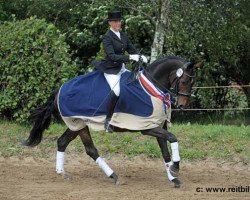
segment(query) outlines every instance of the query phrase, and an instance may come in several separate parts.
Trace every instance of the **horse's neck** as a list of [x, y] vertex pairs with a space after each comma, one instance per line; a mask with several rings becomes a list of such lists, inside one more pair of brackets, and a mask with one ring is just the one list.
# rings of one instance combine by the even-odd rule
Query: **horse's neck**
[[169, 90], [170, 86], [169, 84], [168, 77], [169, 77], [168, 74], [163, 74], [159, 72], [161, 71], [152, 70], [154, 71], [150, 70], [147, 70], [145, 74], [145, 75], [150, 81], [151, 82], [157, 87], [163, 91], [168, 90]]
[[[174, 72], [179, 68], [182, 66], [184, 61], [176, 59], [169, 59], [157, 65], [150, 65], [147, 70], [150, 77], [152, 77], [150, 80], [157, 86], [161, 89], [164, 89], [162, 88], [169, 90], [171, 86], [173, 80], [170, 80], [175, 78], [175, 77], [173, 73]], [[160, 88], [159, 86], [160, 84]]]

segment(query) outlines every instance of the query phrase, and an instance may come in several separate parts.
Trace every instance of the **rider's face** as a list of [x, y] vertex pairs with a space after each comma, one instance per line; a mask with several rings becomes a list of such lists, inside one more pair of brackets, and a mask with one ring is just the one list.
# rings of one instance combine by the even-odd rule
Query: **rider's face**
[[115, 31], [120, 31], [121, 27], [121, 20], [113, 20], [108, 22], [110, 23], [109, 24], [111, 28]]

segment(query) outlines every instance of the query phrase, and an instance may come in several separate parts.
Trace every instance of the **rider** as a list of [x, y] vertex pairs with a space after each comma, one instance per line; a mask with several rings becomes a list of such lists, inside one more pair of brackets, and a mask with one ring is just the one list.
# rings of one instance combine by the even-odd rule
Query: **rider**
[[[121, 31], [121, 11], [111, 11], [113, 12], [108, 12], [108, 16], [107, 20], [109, 25], [109, 29], [104, 35], [102, 41], [103, 46], [105, 54], [105, 60], [97, 61], [93, 63], [95, 67], [103, 72], [106, 79], [112, 91], [110, 97], [108, 105], [108, 109], [105, 121], [104, 127], [107, 132], [112, 132], [113, 130], [109, 124], [111, 120], [117, 102], [120, 94], [120, 80], [121, 74], [127, 70], [124, 63], [125, 63], [131, 60], [138, 62], [140, 58], [138, 52], [132, 44], [125, 33]], [[147, 63], [147, 58], [142, 55], [141, 57], [144, 63]], [[126, 50], [130, 55], [124, 55]]]

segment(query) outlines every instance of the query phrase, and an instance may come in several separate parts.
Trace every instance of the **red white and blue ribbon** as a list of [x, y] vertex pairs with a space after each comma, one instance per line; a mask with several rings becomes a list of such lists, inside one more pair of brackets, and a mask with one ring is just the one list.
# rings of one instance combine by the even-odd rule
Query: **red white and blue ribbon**
[[169, 92], [165, 93], [158, 88], [153, 85], [153, 83], [148, 80], [143, 73], [143, 71], [140, 71], [138, 75], [138, 79], [142, 87], [148, 94], [158, 98], [159, 99], [163, 101], [164, 105], [165, 112], [167, 112], [167, 109], [171, 108], [171, 98]]

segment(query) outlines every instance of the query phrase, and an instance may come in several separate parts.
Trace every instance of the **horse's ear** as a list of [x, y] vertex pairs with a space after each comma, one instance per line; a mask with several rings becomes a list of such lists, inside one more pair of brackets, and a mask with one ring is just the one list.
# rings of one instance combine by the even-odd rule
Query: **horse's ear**
[[199, 62], [193, 65], [194, 69], [202, 69], [203, 67], [203, 62]]
[[193, 68], [194, 64], [193, 62], [188, 62], [184, 65], [183, 69], [184, 68], [185, 71], [187, 69], [188, 70]]
[[203, 63], [201, 62], [196, 63], [192, 62], [189, 62], [184, 65], [184, 69], [190, 70], [197, 69], [201, 69], [203, 67]]

